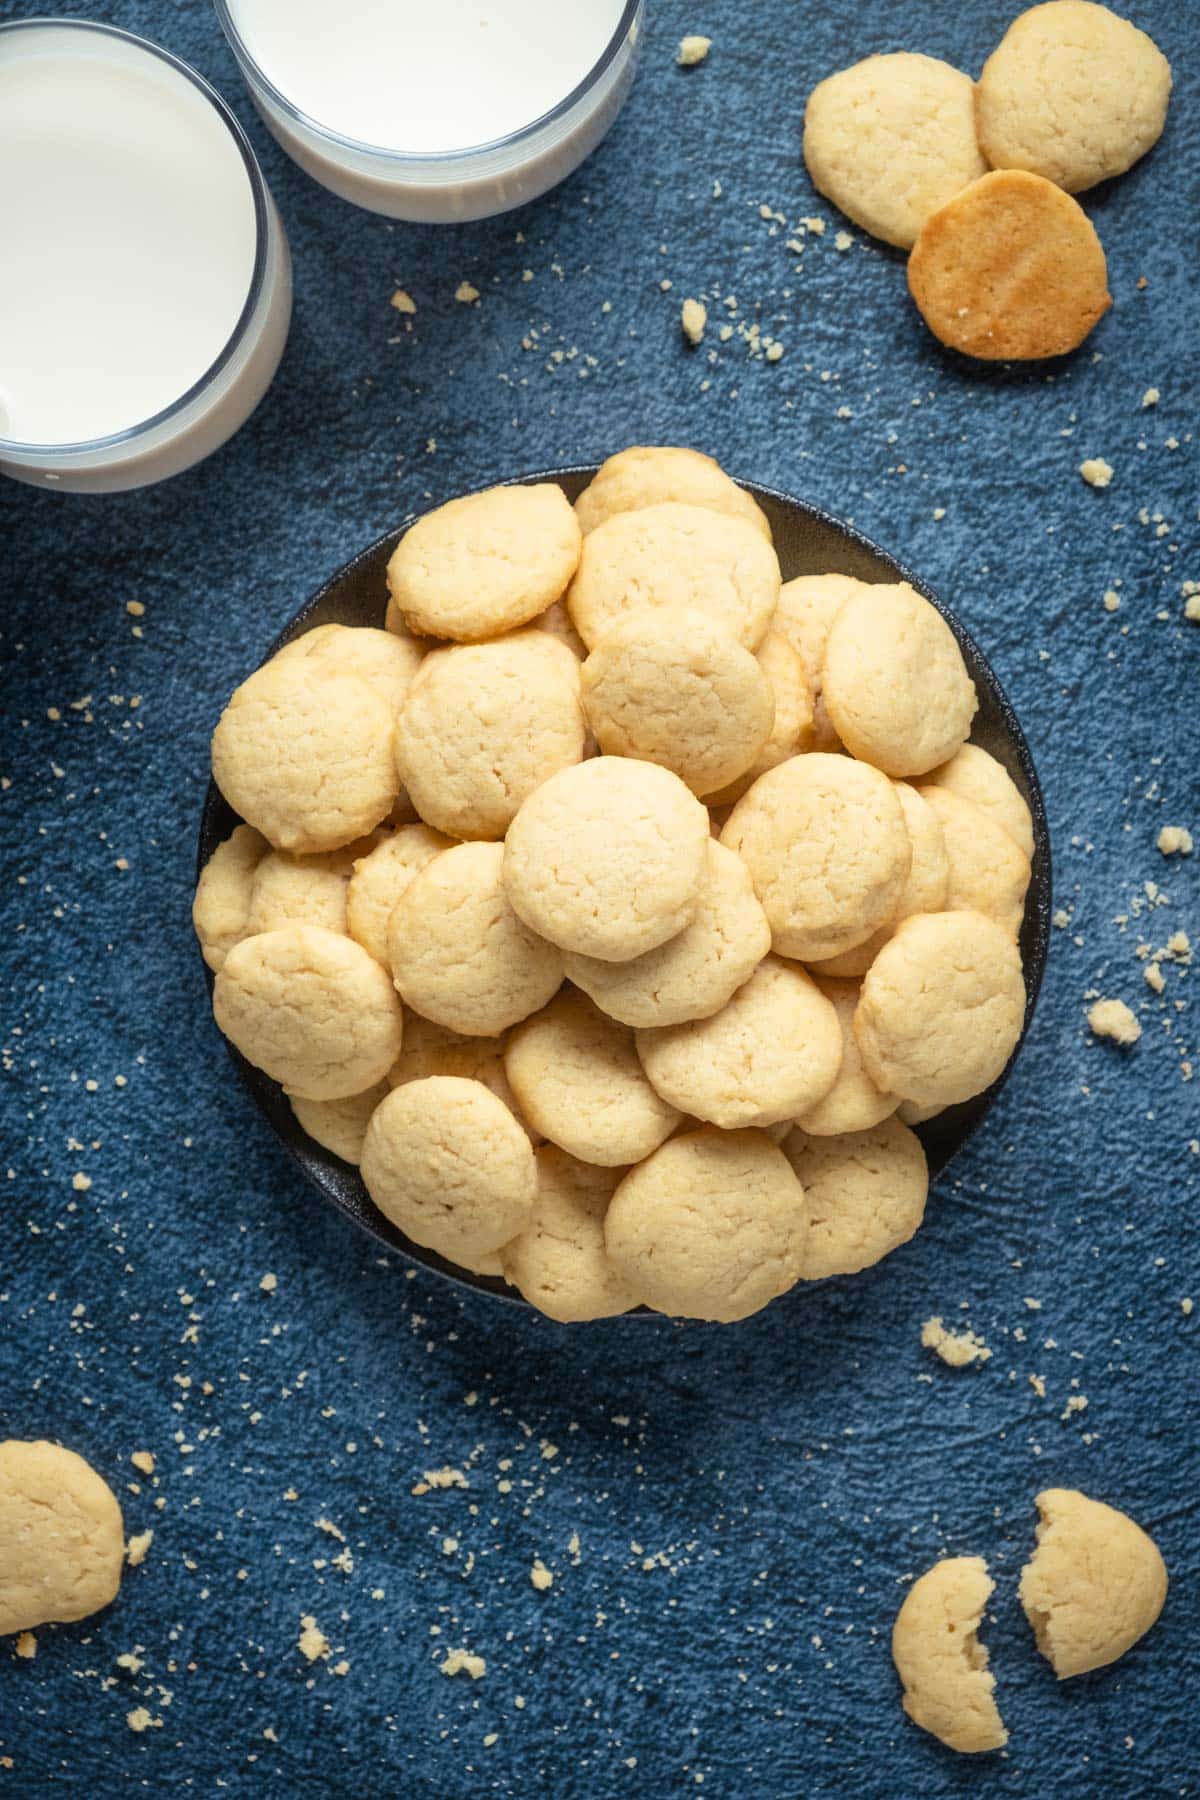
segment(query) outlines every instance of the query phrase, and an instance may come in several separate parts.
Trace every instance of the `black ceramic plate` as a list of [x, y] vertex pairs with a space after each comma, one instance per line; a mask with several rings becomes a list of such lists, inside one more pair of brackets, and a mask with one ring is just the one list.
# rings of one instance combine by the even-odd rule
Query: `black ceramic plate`
[[[942, 612], [957, 637], [980, 699], [971, 738], [997, 758], [1011, 775], [1031, 810], [1035, 841], [1033, 872], [1020, 940], [1028, 994], [1024, 1031], [1030, 1025], [1047, 955], [1051, 910], [1051, 870], [1049, 833], [1039, 782], [1025, 737], [1009, 701], [983, 655], [957, 619], [917, 576], [847, 524], [788, 496], [744, 482], [769, 517], [785, 581], [802, 574], [836, 570], [870, 582], [908, 581]], [[229, 1048], [241, 1078], [282, 1143], [323, 1197], [390, 1249], [462, 1283], [524, 1306], [528, 1303], [497, 1279], [472, 1276], [408, 1240], [374, 1208], [357, 1171], [303, 1134], [279, 1086]], [[336, 572], [300, 610], [269, 652], [318, 625], [334, 621], [353, 626], [382, 626], [386, 601], [385, 568], [393, 547], [412, 520], [407, 519]], [[983, 1119], [1012, 1066], [1012, 1060], [999, 1080], [982, 1095], [950, 1109], [919, 1128], [933, 1177], [942, 1171]], [[197, 871], [238, 821], [214, 785], [210, 784], [200, 824]], [[576, 468], [529, 475], [527, 482], [557, 481], [572, 501], [590, 479], [595, 468]]]

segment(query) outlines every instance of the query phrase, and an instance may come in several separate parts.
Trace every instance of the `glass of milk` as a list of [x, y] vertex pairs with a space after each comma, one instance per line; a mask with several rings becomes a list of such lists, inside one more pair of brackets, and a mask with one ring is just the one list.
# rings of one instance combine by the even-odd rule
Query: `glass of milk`
[[525, 203], [562, 180], [594, 149], [614, 122], [632, 82], [644, 0], [214, 0], [218, 16], [264, 121], [288, 153], [317, 181], [362, 207], [397, 218], [420, 221], [460, 221], [487, 217]]
[[253, 411], [275, 373], [291, 321], [291, 272], [286, 236], [248, 141], [222, 99], [190, 67], [142, 39], [91, 21], [37, 19], [0, 25], [0, 470], [22, 481], [77, 491], [111, 491], [147, 485], [189, 467], [223, 443]]

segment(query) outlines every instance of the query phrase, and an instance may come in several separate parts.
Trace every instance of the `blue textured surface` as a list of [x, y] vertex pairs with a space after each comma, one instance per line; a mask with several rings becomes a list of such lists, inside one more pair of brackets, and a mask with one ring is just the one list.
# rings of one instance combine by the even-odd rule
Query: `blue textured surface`
[[[0, 1432], [57, 1436], [82, 1451], [120, 1492], [130, 1530], [154, 1526], [154, 1545], [113, 1608], [90, 1624], [41, 1632], [34, 1662], [0, 1651], [0, 1777], [108, 1795], [175, 1784], [202, 1792], [561, 1795], [1181, 1795], [1195, 1790], [1197, 1325], [1180, 1300], [1200, 1292], [1194, 971], [1165, 963], [1160, 998], [1145, 983], [1136, 948], [1183, 928], [1198, 939], [1198, 858], [1164, 859], [1157, 830], [1196, 818], [1197, 627], [1184, 622], [1181, 583], [1200, 577], [1193, 426], [1196, 300], [1190, 264], [1199, 176], [1195, 5], [1138, 0], [1178, 77], [1160, 148], [1091, 202], [1117, 303], [1082, 354], [1064, 366], [980, 371], [942, 356], [906, 304], [901, 263], [816, 202], [797, 155], [804, 94], [825, 73], [871, 49], [909, 47], [979, 68], [1009, 9], [979, 2], [735, 7], [656, 0], [634, 96], [609, 142], [564, 188], [522, 214], [465, 229], [414, 229], [355, 214], [284, 161], [254, 117], [202, 0], [101, 9], [192, 59], [231, 98], [262, 156], [296, 256], [297, 306], [279, 382], [250, 426], [211, 463], [155, 492], [74, 500], [3, 483], [3, 942], [10, 971], [0, 1228]], [[695, 441], [736, 471], [849, 515], [947, 595], [1006, 680], [1022, 714], [1048, 792], [1060, 903], [1071, 921], [1057, 933], [1035, 1031], [998, 1107], [941, 1184], [922, 1234], [873, 1274], [796, 1294], [737, 1330], [620, 1322], [569, 1331], [469, 1296], [379, 1257], [305, 1189], [255, 1114], [205, 1016], [203, 983], [187, 925], [195, 823], [207, 772], [207, 736], [224, 697], [308, 591], [403, 511], [490, 476], [588, 458], [631, 441]], [[1157, 1536], [1174, 1588], [1162, 1623], [1118, 1668], [1057, 1690], [1015, 1606], [1014, 1578], [1032, 1540], [1033, 1492], [1072, 1483], [1126, 1507]], [[1007, 1755], [956, 1760], [904, 1722], [886, 1640], [906, 1580], [945, 1550], [988, 1555], [999, 1581], [990, 1640], [1012, 1739]], [[774, 366], [749, 358], [738, 336], [689, 355], [676, 325], [685, 294], [737, 295], [739, 321], [759, 318], [786, 353]], [[921, 1351], [920, 1322], [933, 1312], [968, 1321], [988, 1339], [985, 1366], [953, 1374]], [[1144, 1035], [1130, 1053], [1089, 1039], [1082, 1015], [1092, 990], [1126, 998]], [[785, 220], [817, 213], [830, 223], [796, 271]], [[685, 29], [714, 38], [709, 63], [686, 74], [671, 63]], [[466, 1646], [488, 1661], [482, 1681], [441, 1676], [447, 1648]], [[295, 1642], [312, 1614], [335, 1647], [308, 1667]], [[469, 1489], [411, 1493], [424, 1470], [452, 1464]], [[1106, 492], [1081, 482], [1083, 456], [1102, 455], [1117, 469]], [[388, 306], [396, 284], [418, 304], [411, 326]], [[134, 1735], [126, 1714], [144, 1704], [162, 1725]], [[158, 1459], [152, 1481], [128, 1464], [147, 1447]], [[539, 1594], [529, 1583], [535, 1556], [555, 1572]], [[459, 304], [458, 282], [479, 289], [477, 306]]]

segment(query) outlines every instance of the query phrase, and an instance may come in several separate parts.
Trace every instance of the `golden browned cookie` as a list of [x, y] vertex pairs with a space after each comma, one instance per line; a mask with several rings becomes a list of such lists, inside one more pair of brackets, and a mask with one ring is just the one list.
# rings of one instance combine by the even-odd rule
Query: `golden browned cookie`
[[946, 345], [983, 360], [1035, 360], [1066, 354], [1081, 343], [1111, 305], [1105, 255], [1096, 231], [1078, 203], [1045, 178], [1018, 170], [998, 170], [975, 181], [933, 215], [922, 228], [907, 265], [909, 289], [928, 327]]

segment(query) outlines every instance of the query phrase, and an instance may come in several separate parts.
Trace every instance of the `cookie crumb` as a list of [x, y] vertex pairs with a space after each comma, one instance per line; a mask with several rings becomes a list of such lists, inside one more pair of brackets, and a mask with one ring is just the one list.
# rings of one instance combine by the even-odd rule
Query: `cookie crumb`
[[277, 1277], [274, 1273], [268, 1272], [261, 1277], [259, 1284], [260, 1290], [266, 1293], [270, 1293], [275, 1291], [278, 1284]]
[[144, 1561], [153, 1541], [154, 1533], [153, 1529], [148, 1529], [143, 1532], [130, 1537], [126, 1546], [126, 1559], [129, 1567], [138, 1567]]
[[1157, 847], [1162, 854], [1167, 855], [1179, 854], [1190, 855], [1193, 849], [1193, 841], [1190, 831], [1184, 827], [1172, 826], [1164, 826], [1160, 831], [1156, 840]]
[[1107, 612], [1114, 613], [1119, 609], [1121, 604], [1120, 597], [1115, 590], [1110, 588], [1103, 594], [1103, 606]]
[[852, 235], [843, 230], [837, 232], [834, 240], [835, 248], [838, 252], [844, 252], [851, 248], [854, 242]]
[[306, 1660], [311, 1663], [321, 1659], [327, 1659], [331, 1653], [328, 1639], [318, 1626], [313, 1615], [304, 1615], [301, 1619], [301, 1631], [297, 1641], [297, 1647]]
[[1142, 408], [1149, 408], [1158, 404], [1160, 397], [1160, 391], [1156, 386], [1151, 386], [1146, 389], [1142, 397], [1141, 404]]
[[539, 1557], [534, 1562], [530, 1572], [530, 1580], [536, 1591], [543, 1592], [548, 1590], [553, 1586], [554, 1575]]
[[480, 296], [479, 291], [474, 285], [464, 279], [457, 286], [454, 297], [457, 302], [464, 304], [471, 304], [479, 300]]
[[676, 56], [676, 63], [682, 67], [692, 67], [701, 63], [707, 58], [712, 42], [711, 38], [697, 34], [684, 35], [679, 44]]
[[1112, 466], [1104, 458], [1088, 458], [1079, 464], [1079, 473], [1086, 483], [1096, 488], [1107, 488], [1111, 483], [1114, 473]]
[[126, 1721], [130, 1729], [139, 1735], [149, 1729], [160, 1729], [163, 1723], [162, 1719], [153, 1717], [146, 1707], [138, 1706], [126, 1714]]
[[1031, 1373], [1028, 1378], [1030, 1384], [1038, 1398], [1043, 1399], [1046, 1397], [1046, 1387], [1045, 1378], [1038, 1374]]
[[969, 1329], [956, 1333], [947, 1329], [939, 1315], [925, 1320], [921, 1332], [921, 1345], [933, 1350], [946, 1365], [955, 1368], [963, 1368], [975, 1362], [983, 1362], [989, 1359], [992, 1353], [981, 1337]]
[[439, 1667], [441, 1673], [449, 1678], [464, 1672], [476, 1681], [486, 1674], [486, 1662], [483, 1657], [461, 1648], [450, 1650]]
[[1185, 1317], [1192, 1315], [1194, 1302], [1191, 1297], [1183, 1297], [1180, 1302], [1181, 1310]]
[[1109, 1039], [1122, 1046], [1129, 1046], [1137, 1042], [1141, 1035], [1141, 1025], [1124, 1001], [1116, 999], [1101, 999], [1094, 1003], [1087, 1013], [1087, 1021], [1090, 1029], [1096, 1036]]
[[693, 298], [689, 298], [684, 301], [681, 312], [681, 327], [685, 337], [691, 345], [696, 346], [701, 342], [707, 322], [707, 310], [703, 303]]
[[1160, 994], [1164, 991], [1166, 983], [1158, 962], [1152, 961], [1146, 965], [1143, 971], [1144, 978], [1147, 984], [1156, 994]]
[[77, 1192], [88, 1192], [92, 1186], [91, 1178], [81, 1171], [77, 1171], [72, 1177], [72, 1189]]
[[415, 315], [417, 308], [415, 302], [407, 291], [398, 287], [391, 295], [390, 304], [395, 310], [405, 315]]
[[142, 1473], [148, 1475], [153, 1474], [156, 1464], [154, 1455], [146, 1450], [139, 1450], [132, 1453], [130, 1458], [131, 1464]]
[[35, 1635], [32, 1631], [26, 1630], [18, 1633], [15, 1645], [15, 1652], [18, 1657], [25, 1660], [32, 1660], [37, 1654], [37, 1640]]

